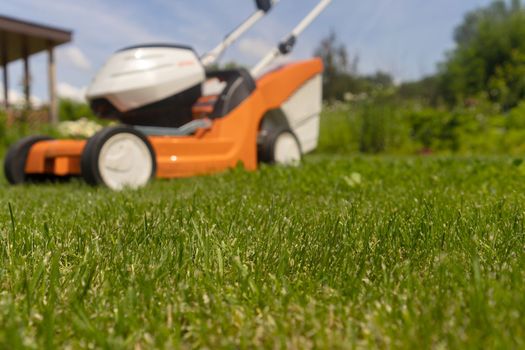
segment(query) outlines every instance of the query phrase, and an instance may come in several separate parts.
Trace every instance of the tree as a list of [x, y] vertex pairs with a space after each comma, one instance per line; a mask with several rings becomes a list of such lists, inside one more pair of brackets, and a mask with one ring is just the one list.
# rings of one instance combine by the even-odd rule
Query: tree
[[330, 100], [341, 100], [347, 92], [358, 89], [358, 81], [352, 76], [357, 74], [358, 58], [357, 56], [351, 59], [344, 44], [340, 43], [335, 32], [332, 31], [327, 37], [323, 39], [315, 50], [314, 55], [322, 59], [325, 67], [323, 84], [324, 98]]
[[[501, 21], [508, 17], [509, 13], [509, 9], [504, 1], [495, 1], [487, 7], [476, 10], [466, 14], [463, 23], [456, 28], [454, 32], [454, 40], [458, 46], [467, 45], [479, 34], [479, 24], [483, 21], [491, 19]], [[512, 8], [519, 7], [519, 0], [517, 0], [518, 5], [514, 4]]]
[[446, 101], [452, 104], [460, 103], [468, 99], [483, 96], [500, 105], [505, 110], [516, 106], [525, 96], [525, 11], [520, 0], [514, 0], [510, 3], [500, 0], [484, 8], [479, 9], [466, 15], [464, 21], [455, 31], [456, 48], [448, 54], [447, 60], [440, 66], [439, 91]]
[[321, 41], [314, 54], [322, 59], [325, 67], [323, 84], [325, 100], [343, 100], [348, 93], [356, 94], [365, 93], [367, 94], [375, 90], [392, 87], [394, 84], [394, 80], [390, 74], [380, 71], [368, 76], [360, 76], [358, 72], [359, 57], [356, 54], [353, 58], [349, 53], [345, 45], [339, 42], [336, 33], [332, 31], [328, 36]]
[[381, 71], [377, 71], [376, 73], [368, 76], [365, 76], [364, 79], [370, 83], [372, 85], [376, 87], [382, 88], [386, 88], [394, 86], [394, 80], [392, 76], [388, 73]]
[[402, 99], [420, 100], [428, 104], [435, 105], [439, 103], [438, 88], [438, 78], [435, 76], [428, 76], [424, 77], [418, 81], [412, 82], [405, 82], [400, 85], [397, 90], [397, 95]]

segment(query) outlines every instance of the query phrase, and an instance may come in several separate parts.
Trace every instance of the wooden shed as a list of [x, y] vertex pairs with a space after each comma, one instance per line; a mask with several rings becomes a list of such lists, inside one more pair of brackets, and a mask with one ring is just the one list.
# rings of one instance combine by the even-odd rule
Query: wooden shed
[[4, 105], [7, 111], [10, 106], [8, 93], [9, 89], [9, 80], [8, 67], [9, 63], [22, 59], [24, 70], [23, 89], [27, 105], [30, 104], [31, 89], [30, 82], [30, 71], [29, 60], [30, 56], [41, 52], [46, 51], [48, 55], [48, 68], [50, 117], [50, 121], [54, 123], [58, 122], [58, 103], [56, 89], [56, 70], [54, 50], [57, 46], [70, 42], [72, 38], [72, 32], [68, 30], [60, 29], [44, 25], [29, 22], [0, 15], [0, 62], [3, 73], [3, 93]]

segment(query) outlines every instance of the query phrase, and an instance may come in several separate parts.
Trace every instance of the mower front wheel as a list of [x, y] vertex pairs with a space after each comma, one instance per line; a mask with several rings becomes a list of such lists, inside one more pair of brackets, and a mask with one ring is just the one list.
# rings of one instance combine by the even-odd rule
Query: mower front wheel
[[124, 126], [117, 126], [103, 129], [88, 140], [83, 152], [81, 160], [81, 169], [82, 175], [86, 182], [92, 185], [104, 185], [114, 190], [121, 190], [127, 187], [136, 189], [144, 186], [156, 175], [156, 160], [153, 148], [144, 134], [130, 127]]
[[301, 145], [296, 135], [288, 128], [271, 131], [269, 131], [264, 135], [262, 143], [259, 148], [259, 159], [263, 162], [271, 164], [290, 166], [296, 166], [301, 163], [302, 155]]
[[45, 179], [44, 175], [41, 176], [29, 174], [25, 172], [26, 163], [31, 149], [37, 142], [53, 140], [51, 137], [39, 135], [25, 137], [11, 146], [8, 151], [4, 161], [4, 170], [5, 176], [10, 184], [15, 185], [23, 184], [28, 182], [32, 182]]

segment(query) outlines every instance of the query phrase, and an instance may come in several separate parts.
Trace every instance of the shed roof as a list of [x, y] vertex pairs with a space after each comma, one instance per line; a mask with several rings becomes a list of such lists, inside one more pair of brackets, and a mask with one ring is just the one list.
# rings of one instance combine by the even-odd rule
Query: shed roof
[[53, 47], [70, 42], [72, 38], [72, 31], [61, 29], [4, 16], [0, 15], [0, 62], [4, 61], [4, 53], [6, 53], [7, 59], [7, 63], [17, 60], [24, 57], [24, 53], [31, 55], [47, 50], [49, 47]]

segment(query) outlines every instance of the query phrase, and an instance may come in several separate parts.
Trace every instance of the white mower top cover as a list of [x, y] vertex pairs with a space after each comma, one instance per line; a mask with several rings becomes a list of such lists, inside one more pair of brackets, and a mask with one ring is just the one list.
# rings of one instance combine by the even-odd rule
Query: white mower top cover
[[205, 81], [205, 70], [194, 50], [188, 47], [163, 45], [153, 46], [134, 47], [122, 50], [112, 55], [95, 77], [87, 91], [87, 99], [91, 101], [102, 98], [107, 99], [119, 112], [124, 113], [165, 99], [201, 84]]

